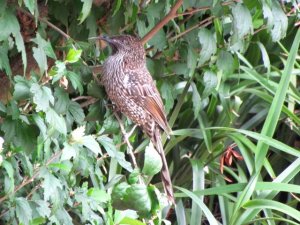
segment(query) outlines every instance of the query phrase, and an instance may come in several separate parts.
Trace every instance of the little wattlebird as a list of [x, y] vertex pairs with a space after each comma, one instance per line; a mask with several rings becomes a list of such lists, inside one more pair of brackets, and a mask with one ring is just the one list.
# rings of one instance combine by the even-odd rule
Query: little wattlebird
[[146, 60], [145, 51], [143, 45], [139, 39], [133, 36], [127, 35], [121, 35], [119, 36], [111, 36], [113, 37], [101, 36], [97, 37], [97, 39], [101, 39], [109, 44], [112, 50], [112, 54], [107, 58], [103, 65], [101, 82], [104, 86], [108, 96], [118, 109], [135, 123], [142, 128], [144, 132], [148, 135], [162, 159], [162, 168], [161, 173], [162, 181], [166, 195], [171, 202], [175, 204], [173, 190], [167, 163], [164, 152], [160, 134], [161, 130], [165, 131], [168, 136], [171, 132], [171, 129], [168, 124], [161, 97], [146, 66]]

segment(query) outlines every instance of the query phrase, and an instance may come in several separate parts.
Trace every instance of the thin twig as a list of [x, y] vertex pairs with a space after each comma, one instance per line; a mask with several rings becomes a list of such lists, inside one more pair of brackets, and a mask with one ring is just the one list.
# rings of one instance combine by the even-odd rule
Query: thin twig
[[124, 125], [118, 114], [115, 111], [114, 114], [116, 118], [117, 119], [121, 129], [121, 131], [123, 135], [125, 141], [127, 145], [128, 152], [131, 158], [133, 165], [135, 169], [139, 167], [138, 166], [136, 160], [136, 159], [133, 152], [133, 148], [129, 140], [129, 138], [133, 131], [129, 132], [131, 133], [130, 135], [126, 133], [126, 131], [124, 127]]
[[146, 34], [142, 39], [141, 42], [144, 44], [148, 42], [161, 28], [171, 20], [175, 18], [177, 14], [176, 15], [177, 11], [182, 4], [183, 2], [183, 0], [178, 0], [170, 11], [155, 27], [151, 29], [151, 31]]
[[[21, 183], [21, 184], [16, 187], [15, 188], [13, 192], [14, 193], [15, 193], [22, 188], [27, 185], [31, 183], [36, 179], [40, 172], [40, 168], [42, 167], [38, 167], [35, 171], [32, 177], [30, 177], [26, 176]], [[54, 154], [53, 155], [47, 162], [45, 165], [47, 166], [51, 163], [58, 157], [61, 155], [62, 151], [62, 149]], [[1, 198], [0, 199], [0, 203], [4, 201], [8, 198], [8, 195], [6, 195]], [[2, 215], [1, 213], [1, 215], [0, 218]]]
[[182, 36], [183, 36], [188, 33], [197, 28], [201, 27], [205, 27], [212, 23], [212, 21], [214, 17], [215, 16], [210, 16], [212, 17], [209, 17], [202, 21], [200, 23], [193, 26], [185, 30], [184, 32], [180, 33], [177, 35], [169, 39], [169, 41], [173, 41], [177, 39]]

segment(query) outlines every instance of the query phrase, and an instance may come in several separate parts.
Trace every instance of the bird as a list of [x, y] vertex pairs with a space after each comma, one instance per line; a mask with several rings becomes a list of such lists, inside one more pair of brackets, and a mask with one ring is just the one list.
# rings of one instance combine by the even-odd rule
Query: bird
[[150, 139], [161, 158], [162, 162], [161, 177], [164, 189], [168, 199], [173, 204], [175, 204], [173, 188], [168, 167], [163, 148], [161, 137], [161, 131], [163, 131], [169, 136], [172, 132], [168, 123], [162, 99], [151, 75], [146, 66], [146, 53], [142, 42], [138, 37], [130, 35], [120, 35], [110, 36], [102, 35], [96, 38], [105, 41], [111, 47], [112, 51], [103, 64], [102, 71], [101, 82], [104, 87], [109, 99], [111, 100], [118, 110], [139, 126]]

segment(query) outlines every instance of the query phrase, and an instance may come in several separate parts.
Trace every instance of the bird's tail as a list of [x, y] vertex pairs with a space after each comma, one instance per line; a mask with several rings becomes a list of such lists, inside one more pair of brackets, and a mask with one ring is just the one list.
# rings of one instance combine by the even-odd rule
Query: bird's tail
[[175, 206], [175, 202], [173, 189], [169, 171], [167, 162], [165, 156], [161, 139], [160, 131], [159, 128], [156, 128], [155, 131], [152, 141], [156, 148], [156, 149], [161, 157], [162, 161], [162, 165], [161, 176], [162, 182], [164, 189], [165, 192], [170, 202], [174, 204]]

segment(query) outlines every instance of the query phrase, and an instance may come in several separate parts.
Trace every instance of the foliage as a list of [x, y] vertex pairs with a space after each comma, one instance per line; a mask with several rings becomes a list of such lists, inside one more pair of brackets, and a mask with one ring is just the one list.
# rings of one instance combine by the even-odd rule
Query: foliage
[[[300, 31], [296, 28], [300, 3], [296, 0], [286, 1], [254, 0], [237, 1], [213, 0], [208, 1], [186, 0], [139, 1], [133, 0], [40, 1], [30, 0], [8, 1], [0, 0], [0, 211], [0, 223], [32, 225], [45, 224], [193, 224], [277, 224], [284, 222], [291, 224], [300, 224], [298, 205], [300, 160], [299, 145], [300, 124], [299, 113], [299, 53]], [[164, 139], [164, 145], [175, 189], [176, 205], [173, 211], [167, 204], [158, 173], [161, 168], [160, 158], [139, 129], [135, 129], [129, 140], [136, 154], [129, 154], [130, 146], [123, 141], [122, 124], [128, 133], [133, 126], [132, 122], [124, 118], [121, 123], [117, 121], [103, 89], [98, 83], [101, 73], [101, 65], [110, 52], [102, 43], [88, 39], [104, 33], [111, 35], [125, 33], [141, 36], [147, 50], [147, 65], [162, 95], [173, 134], [169, 140]], [[160, 20], [164, 26], [160, 29]]]

